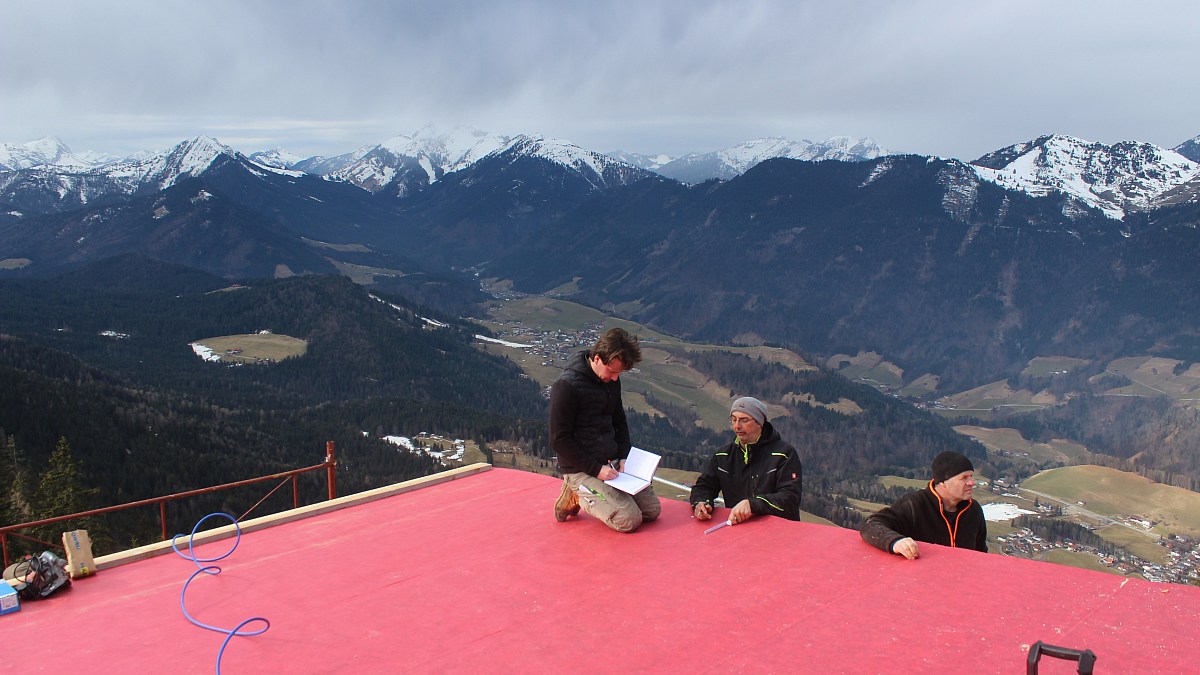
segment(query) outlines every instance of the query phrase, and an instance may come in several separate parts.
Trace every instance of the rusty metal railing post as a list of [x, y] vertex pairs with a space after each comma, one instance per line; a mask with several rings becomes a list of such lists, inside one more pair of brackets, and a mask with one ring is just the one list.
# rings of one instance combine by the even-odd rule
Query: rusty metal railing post
[[336, 484], [336, 465], [335, 446], [334, 441], [327, 441], [326, 446], [326, 463], [328, 491], [328, 499], [331, 500], [335, 499], [337, 495]]
[[159, 501], [160, 520], [162, 540], [164, 541], [168, 539], [166, 517], [166, 500]]
[[293, 475], [291, 478], [291, 482], [293, 493], [293, 508], [299, 508], [298, 481], [297, 476]]

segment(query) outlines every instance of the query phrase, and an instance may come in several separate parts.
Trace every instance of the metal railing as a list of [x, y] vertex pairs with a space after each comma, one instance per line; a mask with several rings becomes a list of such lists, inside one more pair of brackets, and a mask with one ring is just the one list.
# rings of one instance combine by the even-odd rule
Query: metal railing
[[281, 481], [241, 516], [236, 520], [241, 521], [268, 498], [289, 482], [292, 486], [293, 508], [300, 507], [297, 476], [310, 472], [325, 469], [327, 478], [328, 500], [336, 498], [336, 461], [334, 441], [327, 441], [325, 461], [320, 464], [245, 480], [121, 504], [67, 515], [0, 527], [0, 545], [3, 549], [3, 561], [5, 569], [10, 565], [9, 552], [9, 535], [22, 539], [62, 549], [62, 542], [47, 542], [21, 534], [17, 531], [140, 507], [157, 505], [159, 513], [162, 541], [169, 540], [166, 516], [166, 506], [169, 502], [199, 495], [275, 480]]

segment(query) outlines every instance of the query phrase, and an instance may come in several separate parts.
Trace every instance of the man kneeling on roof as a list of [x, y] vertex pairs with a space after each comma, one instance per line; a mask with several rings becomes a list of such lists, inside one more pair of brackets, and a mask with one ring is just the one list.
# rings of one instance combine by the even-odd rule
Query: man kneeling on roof
[[556, 454], [560, 471], [565, 479], [553, 508], [556, 521], [563, 522], [583, 510], [618, 532], [633, 532], [644, 523], [657, 519], [661, 512], [661, 502], [651, 487], [631, 496], [604, 482], [618, 476], [631, 449], [630, 435], [621, 393], [620, 374], [634, 367], [642, 360], [638, 338], [619, 328], [611, 328], [603, 334], [591, 349], [577, 353], [551, 387], [549, 418], [550, 445]]
[[742, 397], [732, 403], [730, 421], [736, 437], [728, 446], [714, 454], [705, 470], [698, 478], [690, 494], [694, 518], [708, 521], [713, 515], [715, 499], [720, 492], [725, 503], [733, 505], [727, 520], [733, 526], [757, 514], [768, 514], [799, 521], [802, 484], [802, 467], [794, 446], [785, 442], [767, 419], [767, 405], [752, 397]]
[[884, 551], [901, 555], [908, 559], [917, 559], [920, 554], [917, 541], [954, 547], [970, 548], [987, 553], [986, 536], [986, 520], [981, 506], [971, 498], [974, 486], [973, 465], [965, 455], [954, 451], [945, 451], [936, 456], [932, 463], [933, 477], [924, 489], [907, 494], [891, 506], [884, 508], [867, 518], [859, 531], [864, 541]]

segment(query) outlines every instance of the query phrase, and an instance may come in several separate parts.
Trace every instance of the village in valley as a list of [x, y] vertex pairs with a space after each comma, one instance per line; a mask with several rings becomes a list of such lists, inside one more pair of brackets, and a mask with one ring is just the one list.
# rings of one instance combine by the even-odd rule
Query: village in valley
[[437, 460], [444, 466], [451, 466], [464, 461], [466, 450], [466, 441], [459, 439], [449, 439], [436, 434], [422, 431], [412, 438], [393, 435], [384, 436], [383, 440], [410, 452], [419, 452]]
[[[1180, 534], [1159, 535], [1152, 530], [1159, 524], [1136, 516], [1110, 518], [1087, 510], [1084, 501], [1068, 505], [1040, 492], [1025, 491], [1017, 484], [1008, 484], [1002, 479], [990, 483], [981, 479], [977, 484], [985, 498], [980, 500], [990, 522], [1007, 523], [1011, 530], [998, 535], [993, 525], [990, 539], [1002, 554], [1028, 559], [1062, 562], [1058, 557], [1080, 555], [1097, 561], [1093, 567], [1124, 576], [1137, 575], [1150, 581], [1186, 584], [1200, 584], [1200, 539]], [[1015, 517], [1029, 515], [1050, 520], [1061, 520], [1067, 514], [1073, 516], [1068, 520], [1091, 532], [1103, 527], [1122, 527], [1138, 534], [1148, 542], [1140, 550], [1148, 557], [1157, 557], [1161, 562], [1149, 560], [1115, 545], [1099, 547], [1076, 541], [1067, 536], [1039, 535], [1030, 528], [1019, 524]], [[1006, 498], [1023, 502], [1032, 501], [1034, 512], [996, 498]]]
[[1103, 552], [1093, 547], [1066, 540], [1049, 541], [1040, 537], [1027, 528], [1022, 528], [1010, 534], [995, 537], [995, 541], [1001, 546], [1001, 553], [1031, 559], [1039, 559], [1053, 551], [1058, 550], [1092, 555], [1103, 565], [1124, 576], [1138, 575], [1150, 581], [1186, 584], [1196, 584], [1200, 579], [1200, 542], [1181, 535], [1161, 539], [1159, 544], [1165, 547], [1169, 561], [1164, 564], [1148, 562], [1126, 552]]

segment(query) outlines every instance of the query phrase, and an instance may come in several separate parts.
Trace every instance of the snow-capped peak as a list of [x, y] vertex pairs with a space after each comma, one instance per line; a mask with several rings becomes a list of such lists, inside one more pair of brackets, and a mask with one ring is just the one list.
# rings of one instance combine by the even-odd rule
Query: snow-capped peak
[[617, 159], [634, 166], [651, 171], [656, 171], [663, 166], [675, 160], [675, 157], [665, 154], [647, 155], [621, 151], [614, 151], [605, 153], [609, 156]]
[[168, 153], [166, 158], [167, 164], [173, 164], [179, 174], [197, 175], [209, 167], [215, 159], [223, 155], [233, 157], [238, 153], [209, 136], [199, 136], [194, 139], [179, 144]]
[[526, 135], [521, 135], [512, 139], [500, 152], [503, 153], [512, 151], [524, 155], [544, 158], [573, 169], [587, 168], [598, 173], [602, 172], [606, 166], [619, 161], [611, 157], [587, 150], [565, 140]]
[[248, 158], [258, 164], [267, 167], [279, 169], [290, 169], [295, 165], [307, 158], [295, 154], [283, 148], [273, 148], [273, 149], [252, 153]]
[[413, 184], [430, 185], [446, 174], [465, 168], [481, 158], [505, 146], [509, 141], [508, 137], [484, 132], [468, 127], [457, 127], [445, 132], [431, 124], [410, 135], [398, 135], [378, 145], [366, 147], [325, 175], [329, 179], [350, 183], [373, 192], [390, 188], [400, 195], [408, 193]]
[[53, 165], [68, 168], [86, 168], [89, 163], [73, 155], [70, 149], [58, 138], [48, 136], [40, 139], [19, 145], [0, 144], [0, 170], [21, 170], [46, 165]]
[[56, 196], [56, 201], [64, 208], [85, 204], [102, 195], [120, 194], [129, 195], [166, 189], [184, 177], [198, 176], [210, 168], [219, 157], [240, 158], [237, 153], [212, 138], [201, 136], [181, 143], [170, 149], [138, 159], [129, 158], [95, 167], [55, 164], [41, 164], [22, 171], [7, 182], [9, 190], [29, 189], [35, 185], [40, 190], [51, 190]]
[[506, 146], [494, 153], [498, 156], [518, 156], [535, 157], [553, 162], [571, 170], [586, 180], [595, 188], [601, 188], [633, 181], [651, 174], [645, 170], [605, 154], [585, 149], [568, 141], [540, 136], [520, 135], [511, 140]]
[[880, 146], [868, 137], [860, 139], [844, 136], [836, 136], [820, 142], [806, 140], [794, 141], [778, 137], [761, 138], [745, 142], [729, 148], [708, 153], [692, 153], [662, 165], [658, 172], [668, 177], [687, 183], [697, 183], [714, 178], [727, 179], [740, 175], [756, 165], [768, 159], [783, 158], [811, 161], [833, 160], [844, 161], [859, 161], [873, 159], [895, 153]]
[[46, 159], [45, 164], [54, 164], [63, 158], [72, 155], [71, 151], [62, 141], [57, 138], [48, 136], [23, 145], [32, 154], [37, 154]]
[[1016, 144], [983, 156], [971, 163], [980, 177], [1006, 188], [1043, 196], [1053, 190], [1065, 193], [1088, 205], [1101, 210], [1111, 218], [1122, 219], [1127, 211], [1153, 208], [1183, 187], [1200, 177], [1200, 166], [1177, 152], [1146, 143], [1128, 141], [1106, 145], [1063, 135], [1047, 135], [1025, 143]]
[[193, 139], [182, 142], [170, 149], [142, 159], [117, 162], [98, 169], [110, 178], [127, 186], [127, 191], [131, 193], [151, 186], [161, 190], [173, 185], [179, 178], [199, 175], [209, 168], [218, 157], [236, 157], [237, 153], [213, 138], [205, 136], [199, 136]]
[[510, 137], [482, 131], [470, 127], [458, 126], [448, 131], [444, 131], [430, 123], [410, 136], [397, 136], [379, 145], [393, 154], [416, 158], [425, 156], [441, 167], [444, 173], [450, 173], [466, 167], [483, 157], [504, 147], [510, 141]]
[[753, 140], [716, 152], [717, 156], [738, 173], [742, 173], [764, 160], [774, 158], [786, 158], [811, 161], [827, 160], [858, 161], [876, 158], [893, 153], [879, 146], [871, 139], [857, 139], [846, 136], [836, 136], [818, 143], [807, 140], [795, 141], [774, 137]]

